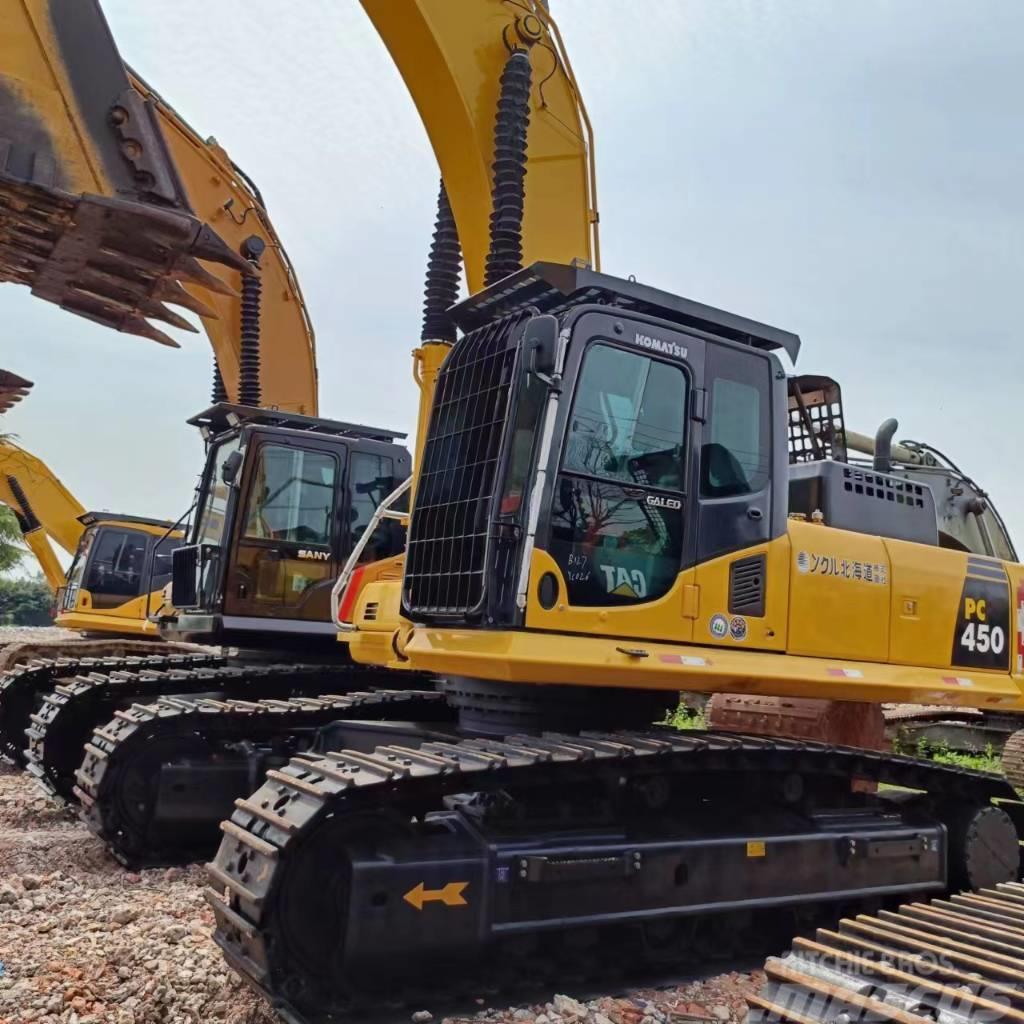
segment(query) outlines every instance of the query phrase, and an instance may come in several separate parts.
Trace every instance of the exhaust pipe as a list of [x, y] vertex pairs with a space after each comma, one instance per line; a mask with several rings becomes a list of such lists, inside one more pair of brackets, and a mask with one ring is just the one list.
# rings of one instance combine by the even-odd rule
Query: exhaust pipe
[[882, 423], [877, 432], [875, 438], [873, 467], [876, 472], [888, 474], [892, 472], [893, 465], [892, 458], [892, 442], [899, 425], [898, 420], [890, 418]]

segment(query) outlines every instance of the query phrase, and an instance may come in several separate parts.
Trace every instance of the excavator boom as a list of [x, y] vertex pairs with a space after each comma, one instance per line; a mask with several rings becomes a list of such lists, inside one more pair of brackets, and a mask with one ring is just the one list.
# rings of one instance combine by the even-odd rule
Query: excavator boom
[[239, 400], [242, 323], [242, 278], [261, 281], [258, 316], [243, 326], [250, 332], [262, 330], [276, 339], [252, 372], [261, 384], [258, 402], [311, 416], [317, 412], [315, 350], [312, 329], [295, 276], [255, 189], [216, 142], [202, 140], [160, 96], [124, 66], [96, 0], [11, 0], [0, 33], [0, 280], [27, 285], [36, 295], [104, 325], [176, 347], [176, 341], [148, 321], [157, 320], [179, 329], [196, 330], [172, 305], [199, 315], [209, 336], [228, 399]]
[[565, 263], [581, 261], [596, 268], [599, 262], [593, 144], [586, 112], [556, 27], [543, 4], [527, 0], [519, 5], [497, 0], [461, 4], [432, 0], [396, 3], [391, 0], [361, 0], [402, 75], [426, 129], [439, 164], [458, 227], [470, 293], [483, 287], [485, 261], [490, 243], [495, 120], [503, 64], [515, 48], [529, 53], [532, 75], [526, 172], [528, 185], [521, 235], [524, 265], [542, 259]]

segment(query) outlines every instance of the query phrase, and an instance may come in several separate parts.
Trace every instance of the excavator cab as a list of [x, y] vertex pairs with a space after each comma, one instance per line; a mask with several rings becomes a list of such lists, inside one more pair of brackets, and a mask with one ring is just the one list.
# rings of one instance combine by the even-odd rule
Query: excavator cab
[[56, 593], [56, 625], [77, 631], [157, 636], [157, 627], [150, 617], [160, 610], [162, 588], [169, 582], [173, 552], [182, 544], [183, 534], [171, 522], [103, 512], [88, 512], [78, 517], [84, 529], [65, 583]]
[[439, 380], [408, 548], [403, 599], [406, 616], [417, 622], [478, 622], [486, 626], [567, 628], [590, 632], [595, 626], [622, 635], [689, 639], [682, 570], [767, 541], [786, 530], [788, 461], [785, 438], [772, 435], [772, 409], [786, 401], [786, 379], [775, 351], [796, 355], [800, 339], [786, 332], [646, 287], [576, 267], [537, 264], [457, 306], [453, 314], [466, 334], [449, 356]]
[[[330, 620], [330, 590], [348, 554], [370, 524], [377, 506], [410, 474], [410, 454], [398, 441], [405, 435], [386, 430], [324, 419], [221, 403], [188, 421], [199, 428], [208, 442], [207, 462], [196, 497], [194, 518], [187, 543], [173, 554], [172, 613], [161, 620], [161, 633], [169, 638], [253, 647], [296, 647], [306, 651], [319, 643], [336, 653], [336, 629]], [[380, 524], [362, 552], [366, 562], [379, 562], [401, 554], [405, 531], [389, 519]]]

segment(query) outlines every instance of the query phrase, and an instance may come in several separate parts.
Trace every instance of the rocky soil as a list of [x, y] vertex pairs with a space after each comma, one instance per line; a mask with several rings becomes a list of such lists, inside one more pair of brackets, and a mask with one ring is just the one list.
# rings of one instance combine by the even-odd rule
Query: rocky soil
[[[278, 1018], [226, 968], [210, 936], [214, 919], [203, 898], [204, 874], [200, 867], [129, 873], [112, 861], [74, 815], [45, 797], [30, 777], [0, 762], [0, 1024], [273, 1024]], [[746, 1016], [745, 993], [758, 990], [763, 980], [760, 973], [732, 972], [663, 989], [649, 989], [580, 1001], [561, 993], [537, 1005], [480, 1009], [474, 1016], [457, 1018], [458, 1024], [469, 1021], [526, 1024], [736, 1024]], [[0, 629], [0, 642], [47, 640], [59, 631]], [[414, 1024], [424, 1024], [432, 1018], [424, 1012], [411, 1015]]]
[[[226, 968], [210, 936], [213, 918], [203, 898], [204, 875], [200, 867], [129, 873], [107, 857], [101, 845], [70, 814], [43, 796], [29, 776], [0, 764], [0, 1024], [272, 1024], [277, 1017]], [[744, 995], [761, 987], [761, 972], [727, 973], [665, 989], [640, 990], [623, 995], [579, 1001], [561, 993], [537, 1005], [486, 1009], [458, 1021], [515, 1022], [519, 1024], [723, 1024], [745, 1019]], [[417, 1024], [430, 1018], [416, 1014]]]

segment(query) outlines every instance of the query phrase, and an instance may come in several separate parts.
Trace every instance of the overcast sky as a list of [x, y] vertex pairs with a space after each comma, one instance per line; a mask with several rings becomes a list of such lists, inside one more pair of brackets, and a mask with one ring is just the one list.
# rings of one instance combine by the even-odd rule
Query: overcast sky
[[[798, 369], [831, 374], [843, 383], [848, 425], [870, 434], [888, 415], [900, 418], [899, 437], [926, 440], [944, 450], [988, 488], [1020, 545], [1024, 545], [1021, 310], [1024, 279], [1024, 4], [1017, 0], [699, 0], [625, 4], [608, 0], [551, 0], [595, 126], [604, 269], [799, 332], [805, 345]], [[411, 430], [416, 410], [408, 353], [418, 338], [422, 277], [436, 194], [437, 168], [413, 106], [379, 39], [355, 0], [284, 4], [277, 0], [178, 0], [153, 4], [105, 0], [104, 7], [123, 56], [204, 135], [214, 135], [257, 182], [301, 279], [317, 331], [323, 415]], [[49, 462], [87, 506], [174, 518], [188, 507], [203, 453], [185, 419], [208, 403], [211, 356], [204, 336], [183, 335], [180, 352], [106, 331], [5, 284], [0, 290], [4, 366], [36, 381], [35, 393], [1, 424]]]

